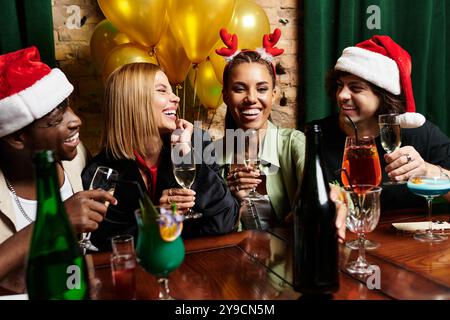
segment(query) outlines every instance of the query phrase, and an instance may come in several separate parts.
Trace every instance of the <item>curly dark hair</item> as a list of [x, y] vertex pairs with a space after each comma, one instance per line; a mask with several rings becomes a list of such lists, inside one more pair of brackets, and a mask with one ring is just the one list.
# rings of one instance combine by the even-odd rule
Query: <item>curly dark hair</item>
[[[378, 96], [380, 100], [380, 105], [377, 111], [376, 115], [383, 114], [396, 113], [400, 114], [406, 112], [406, 101], [403, 94], [395, 95], [363, 79], [361, 79], [368, 84], [374, 93], [374, 94]], [[326, 90], [329, 97], [335, 102], [336, 102], [337, 83], [340, 78], [344, 76], [351, 75], [351, 73], [332, 69], [327, 75], [325, 83], [326, 83]]]

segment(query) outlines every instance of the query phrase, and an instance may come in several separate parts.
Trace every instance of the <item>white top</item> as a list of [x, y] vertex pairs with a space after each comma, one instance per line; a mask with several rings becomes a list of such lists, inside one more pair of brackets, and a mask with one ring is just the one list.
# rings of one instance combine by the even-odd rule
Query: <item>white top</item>
[[[33, 221], [36, 219], [37, 205], [37, 200], [31, 200], [25, 199], [18, 197], [19, 202], [26, 213]], [[15, 200], [14, 201], [14, 196], [10, 190], [10, 195], [13, 200], [13, 204], [16, 216], [16, 226], [17, 232], [29, 225], [30, 223], [24, 216], [20, 210]], [[64, 171], [64, 182], [60, 190], [61, 197], [62, 201], [64, 201], [74, 194], [68, 178]]]

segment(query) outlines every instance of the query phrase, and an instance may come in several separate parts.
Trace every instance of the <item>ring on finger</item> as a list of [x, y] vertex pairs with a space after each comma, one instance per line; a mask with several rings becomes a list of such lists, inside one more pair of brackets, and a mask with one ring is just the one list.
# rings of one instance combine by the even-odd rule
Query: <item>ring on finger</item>
[[405, 155], [407, 159], [407, 163], [411, 162], [412, 160], [411, 156], [409, 154], [405, 154]]
[[234, 172], [233, 176], [234, 180], [237, 180], [238, 179], [237, 174], [239, 173], [235, 172]]
[[239, 186], [240, 185], [236, 185], [236, 190], [239, 192], [240, 191]]

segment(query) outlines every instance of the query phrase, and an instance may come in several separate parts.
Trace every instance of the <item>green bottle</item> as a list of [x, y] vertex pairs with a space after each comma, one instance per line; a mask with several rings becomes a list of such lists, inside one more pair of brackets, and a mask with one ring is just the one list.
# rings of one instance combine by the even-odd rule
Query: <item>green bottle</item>
[[52, 151], [37, 152], [34, 159], [36, 169], [37, 191], [37, 216], [34, 226], [27, 266], [27, 290], [30, 299], [39, 299], [75, 300], [88, 299], [89, 295], [87, 270], [85, 264], [84, 258], [81, 254], [73, 231], [60, 196], [60, 191], [55, 161]]

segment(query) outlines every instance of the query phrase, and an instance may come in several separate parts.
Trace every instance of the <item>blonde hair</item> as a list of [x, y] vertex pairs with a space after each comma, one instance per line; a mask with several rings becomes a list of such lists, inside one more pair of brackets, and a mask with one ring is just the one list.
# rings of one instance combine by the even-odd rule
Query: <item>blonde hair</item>
[[103, 118], [102, 145], [106, 150], [110, 154], [116, 159], [135, 159], [133, 150], [142, 155], [147, 156], [155, 153], [159, 153], [162, 147], [162, 142], [158, 128], [158, 126], [161, 120], [159, 115], [155, 115], [152, 106], [154, 87], [154, 82], [156, 73], [161, 70], [159, 67], [148, 63], [131, 63], [123, 66], [111, 74], [108, 79], [105, 91], [103, 107]]

